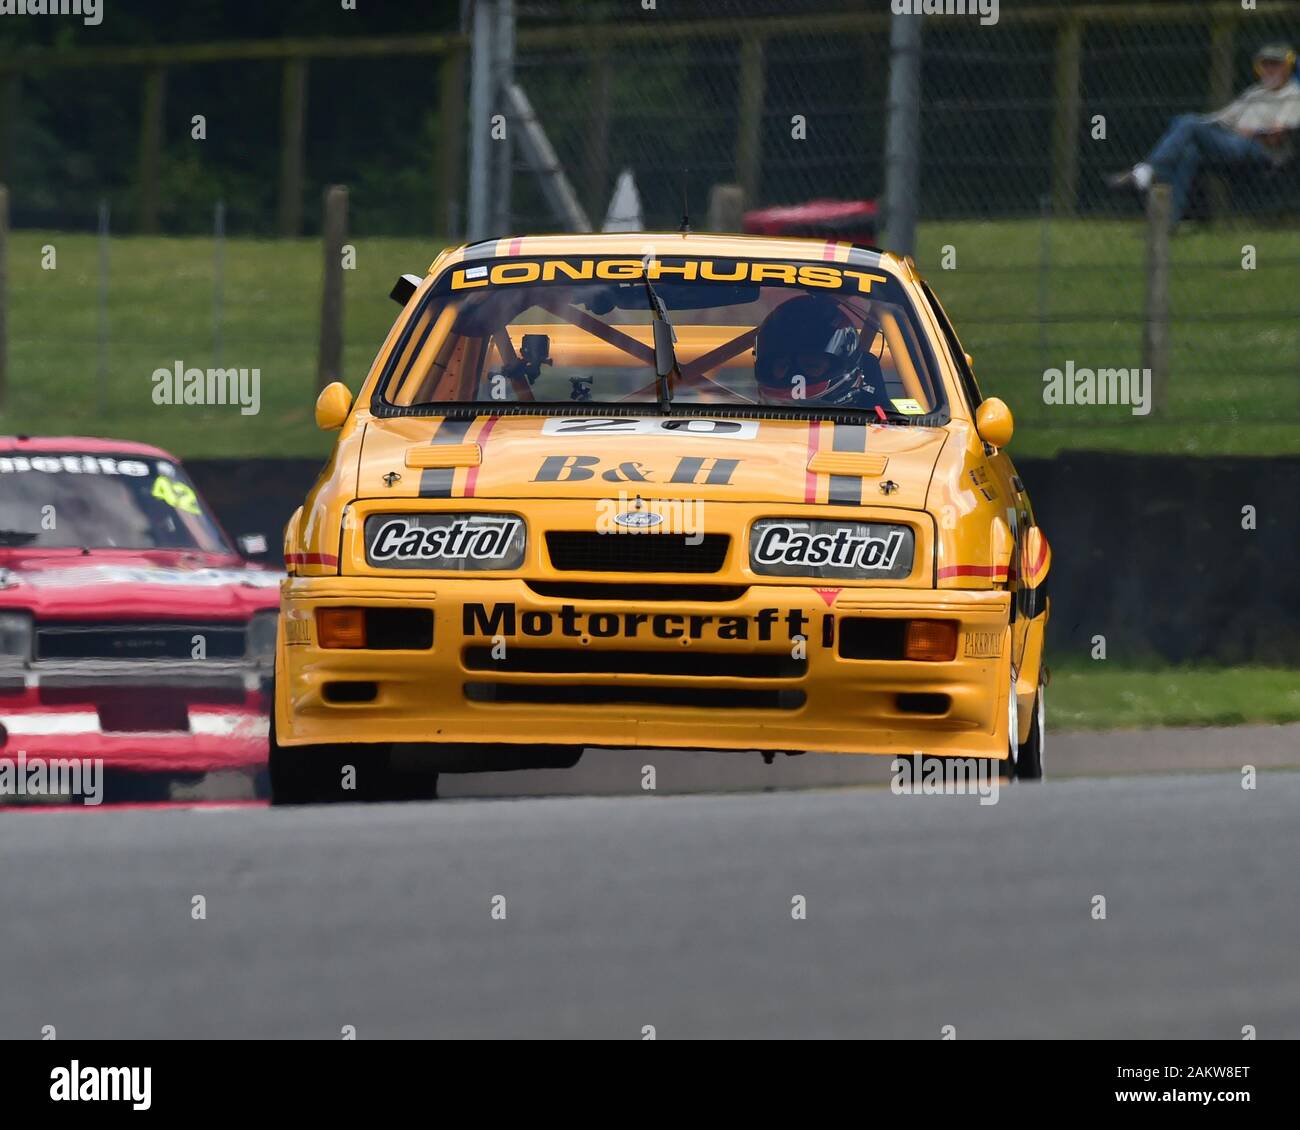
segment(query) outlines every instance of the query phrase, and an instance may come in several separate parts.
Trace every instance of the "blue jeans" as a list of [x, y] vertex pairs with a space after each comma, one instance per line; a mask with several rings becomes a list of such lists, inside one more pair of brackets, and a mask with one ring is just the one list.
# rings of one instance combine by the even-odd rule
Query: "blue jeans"
[[1185, 210], [1196, 173], [1202, 164], [1259, 166], [1272, 164], [1272, 156], [1267, 148], [1254, 139], [1245, 137], [1226, 127], [1207, 121], [1200, 115], [1184, 114], [1175, 118], [1168, 129], [1147, 158], [1157, 179], [1172, 185], [1172, 222], [1177, 223]]

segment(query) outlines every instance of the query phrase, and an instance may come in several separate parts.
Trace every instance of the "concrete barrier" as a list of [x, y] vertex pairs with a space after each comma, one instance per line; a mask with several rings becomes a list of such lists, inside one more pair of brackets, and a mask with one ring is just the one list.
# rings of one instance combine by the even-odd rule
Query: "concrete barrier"
[[[1075, 452], [1049, 460], [1021, 459], [1016, 465], [1031, 491], [1037, 518], [1052, 545], [1050, 658], [1089, 657], [1097, 637], [1104, 637], [1107, 659], [1120, 662], [1137, 661], [1300, 664], [1300, 523], [1296, 517], [1300, 488], [1300, 458], [1188, 457]], [[299, 459], [189, 460], [189, 470], [232, 535], [263, 531], [278, 559], [283, 526], [321, 470], [319, 461]]]

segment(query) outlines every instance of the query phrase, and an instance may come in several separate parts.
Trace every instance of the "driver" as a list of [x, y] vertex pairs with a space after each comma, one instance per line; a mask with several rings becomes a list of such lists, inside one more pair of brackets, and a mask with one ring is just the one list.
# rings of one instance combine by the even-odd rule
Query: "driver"
[[805, 294], [785, 301], [764, 319], [757, 332], [754, 370], [761, 404], [795, 406], [805, 403], [854, 409], [889, 408], [889, 402], [879, 359], [863, 344], [862, 335], [840, 303], [828, 296]]

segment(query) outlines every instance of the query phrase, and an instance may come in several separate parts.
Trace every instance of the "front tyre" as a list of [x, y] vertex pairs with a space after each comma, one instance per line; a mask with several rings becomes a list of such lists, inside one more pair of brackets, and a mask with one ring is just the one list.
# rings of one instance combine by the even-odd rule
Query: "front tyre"
[[1009, 709], [1009, 756], [1001, 765], [1001, 776], [1005, 779], [1028, 780], [1040, 780], [1044, 777], [1043, 756], [1045, 732], [1045, 687], [1040, 680], [1031, 714], [1028, 734], [1019, 735], [1013, 683]]
[[343, 803], [431, 800], [437, 797], [438, 773], [416, 769], [393, 769], [391, 745], [350, 743], [287, 747], [279, 745], [276, 735], [274, 700], [272, 696], [268, 765], [270, 803], [275, 806]]
[[269, 756], [270, 801], [272, 805], [300, 805], [338, 803], [419, 801], [437, 799], [438, 774], [432, 771], [396, 770], [392, 767], [390, 748], [386, 745], [344, 744], [280, 747], [273, 744]]
[[1018, 748], [1016, 759], [1016, 778], [1024, 780], [1041, 780], [1044, 775], [1045, 705], [1045, 688], [1040, 682], [1032, 711], [1030, 729], [1025, 741]]

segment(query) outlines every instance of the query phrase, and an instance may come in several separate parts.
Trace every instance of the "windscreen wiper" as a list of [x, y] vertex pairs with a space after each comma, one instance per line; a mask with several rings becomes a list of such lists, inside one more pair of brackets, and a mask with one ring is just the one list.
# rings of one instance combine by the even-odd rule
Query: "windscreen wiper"
[[666, 308], [651, 283], [647, 272], [645, 286], [653, 318], [653, 332], [656, 375], [659, 383], [661, 413], [666, 415], [670, 414], [672, 399], [672, 387], [670, 376], [680, 381], [683, 377], [675, 355], [676, 332], [668, 317]]

